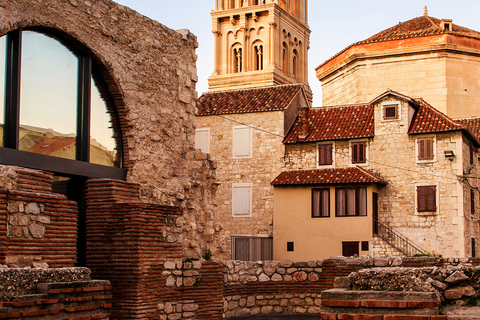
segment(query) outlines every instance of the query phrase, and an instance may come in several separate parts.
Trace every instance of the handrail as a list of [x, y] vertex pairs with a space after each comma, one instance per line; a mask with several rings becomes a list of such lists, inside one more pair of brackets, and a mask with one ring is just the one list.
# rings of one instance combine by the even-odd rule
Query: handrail
[[378, 236], [395, 248], [401, 252], [406, 256], [413, 256], [417, 254], [427, 254], [427, 251], [422, 248], [400, 233], [392, 228], [380, 222], [374, 218], [374, 223], [373, 234]]

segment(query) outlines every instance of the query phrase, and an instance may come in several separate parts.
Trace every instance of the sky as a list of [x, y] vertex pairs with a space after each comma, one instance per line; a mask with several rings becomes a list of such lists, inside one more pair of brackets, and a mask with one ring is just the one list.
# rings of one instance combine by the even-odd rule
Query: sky
[[[406, 21], [423, 15], [425, 5], [430, 16], [440, 19], [452, 19], [454, 24], [480, 31], [480, 1], [475, 0], [346, 0], [308, 0], [309, 26], [311, 31], [309, 57], [309, 83], [314, 95], [313, 106], [321, 106], [321, 84], [315, 76], [315, 68], [322, 63], [351, 44], [365, 39], [400, 22]], [[197, 36], [199, 42], [197, 68], [199, 80], [197, 84], [197, 89], [199, 96], [204, 92], [208, 91], [208, 78], [213, 70], [213, 35], [211, 31], [212, 24], [210, 14], [216, 0], [115, 0], [120, 4], [128, 7], [175, 30], [182, 29], [188, 29]]]

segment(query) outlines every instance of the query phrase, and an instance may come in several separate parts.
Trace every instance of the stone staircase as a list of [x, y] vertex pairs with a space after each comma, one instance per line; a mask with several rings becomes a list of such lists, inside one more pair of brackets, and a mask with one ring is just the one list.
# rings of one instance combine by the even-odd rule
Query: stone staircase
[[404, 254], [397, 249], [392, 246], [387, 242], [380, 237], [375, 235], [372, 237], [371, 244], [371, 255], [374, 256], [405, 256]]

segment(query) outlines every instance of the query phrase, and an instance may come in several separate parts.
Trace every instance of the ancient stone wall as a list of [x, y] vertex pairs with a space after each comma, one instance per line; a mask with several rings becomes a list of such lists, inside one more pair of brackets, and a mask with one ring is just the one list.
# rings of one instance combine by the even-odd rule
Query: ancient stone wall
[[[184, 255], [201, 257], [208, 246], [206, 240], [202, 237], [207, 225], [212, 223], [215, 205], [213, 199], [215, 191], [213, 163], [194, 151], [194, 121], [196, 94], [195, 85], [197, 81], [195, 49], [197, 45], [196, 37], [187, 30], [175, 31], [132, 10], [109, 0], [91, 1], [65, 0], [0, 0], [0, 37], [20, 27], [33, 28], [53, 34], [60, 40], [91, 53], [94, 61], [94, 69], [103, 79], [114, 102], [121, 129], [116, 134], [122, 143], [123, 161], [123, 167], [128, 170], [127, 180], [141, 184], [141, 202], [180, 207], [187, 214], [171, 225], [171, 240], [185, 245]], [[8, 170], [2, 174], [4, 180], [9, 180]]]

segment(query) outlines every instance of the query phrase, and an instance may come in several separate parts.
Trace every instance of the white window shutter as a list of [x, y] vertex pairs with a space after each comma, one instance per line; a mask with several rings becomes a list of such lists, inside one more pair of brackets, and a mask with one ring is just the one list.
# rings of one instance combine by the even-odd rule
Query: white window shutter
[[239, 127], [234, 129], [233, 144], [233, 151], [235, 157], [251, 157], [251, 127]]
[[209, 143], [209, 134], [208, 130], [197, 130], [195, 133], [195, 148], [199, 149], [203, 152], [205, 153], [209, 153], [209, 147], [208, 149]]
[[250, 199], [251, 187], [246, 186], [244, 187], [234, 187], [234, 214], [237, 215], [249, 215], [250, 213]]

